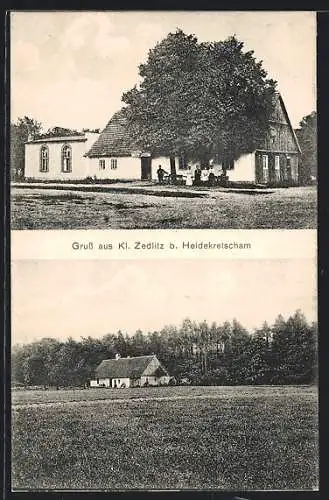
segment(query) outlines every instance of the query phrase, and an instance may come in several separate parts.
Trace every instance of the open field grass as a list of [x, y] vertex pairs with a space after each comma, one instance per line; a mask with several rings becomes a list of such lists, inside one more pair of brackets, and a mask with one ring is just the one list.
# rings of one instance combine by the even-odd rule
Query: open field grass
[[66, 189], [62, 185], [60, 190], [36, 187], [30, 188], [12, 188], [11, 209], [12, 229], [165, 229], [169, 228], [248, 229], [305, 229], [316, 228], [317, 220], [316, 210], [317, 206], [317, 194], [315, 186], [276, 189], [267, 193], [239, 193], [217, 189], [199, 190], [191, 191], [191, 197], [186, 189], [170, 187], [170, 191], [160, 186], [152, 187], [152, 191], [143, 190], [137, 193], [133, 188], [121, 187], [110, 187], [111, 191], [90, 192]]
[[204, 489], [237, 490], [270, 489], [313, 489], [317, 487], [317, 390], [309, 387], [178, 387], [117, 390], [18, 391], [13, 393], [12, 472], [13, 490], [33, 489]]

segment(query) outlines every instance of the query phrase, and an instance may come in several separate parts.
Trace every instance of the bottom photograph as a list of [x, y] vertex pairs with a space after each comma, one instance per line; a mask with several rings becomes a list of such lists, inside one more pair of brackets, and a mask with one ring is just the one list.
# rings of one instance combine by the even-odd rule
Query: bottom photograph
[[275, 490], [317, 490], [319, 486], [318, 434], [317, 299], [315, 262], [311, 260], [178, 260], [47, 260], [12, 261], [11, 339], [12, 343], [11, 364], [12, 425], [11, 434], [11, 478], [13, 491], [61, 490], [205, 490], [238, 491]]

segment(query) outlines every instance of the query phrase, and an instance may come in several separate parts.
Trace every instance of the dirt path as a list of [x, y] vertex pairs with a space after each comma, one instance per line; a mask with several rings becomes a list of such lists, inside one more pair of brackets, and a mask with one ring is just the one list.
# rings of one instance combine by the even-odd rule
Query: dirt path
[[12, 408], [13, 410], [27, 408], [32, 408], [36, 407], [40, 408], [45, 407], [58, 407], [66, 405], [74, 406], [79, 405], [84, 406], [88, 406], [95, 403], [96, 404], [128, 403], [144, 402], [149, 401], [171, 401], [184, 400], [207, 399], [212, 399], [231, 398], [227, 394], [223, 395], [197, 395], [175, 396], [147, 397], [143, 397], [137, 398], [135, 397], [131, 398], [101, 399], [75, 401], [61, 401], [41, 402], [21, 404], [13, 404]]
[[95, 185], [80, 183], [58, 183], [54, 182], [44, 183], [40, 182], [26, 183], [16, 183], [14, 182], [10, 185], [14, 188], [25, 189], [23, 188], [36, 189], [70, 191], [99, 192], [113, 192], [139, 194], [148, 194], [153, 196], [172, 197], [202, 197], [225, 192], [230, 193], [249, 194], [253, 195], [260, 194], [270, 194], [274, 192], [273, 189], [265, 188], [231, 187], [221, 187], [217, 186], [213, 188], [205, 187], [189, 188], [185, 186], [165, 185], [159, 185], [154, 183], [148, 184], [142, 184], [138, 183], [130, 184], [119, 183], [113, 184], [100, 183]]
[[[61, 407], [67, 405], [74, 407], [75, 406], [89, 406], [94, 404], [137, 403], [159, 401], [201, 400], [233, 399], [232, 394], [225, 393], [221, 394], [206, 394], [184, 395], [182, 396], [178, 395], [168, 396], [146, 397], [118, 398], [114, 399], [106, 398], [102, 399], [86, 400], [51, 401], [49, 402], [39, 402], [20, 404], [13, 404], [11, 409], [15, 410], [35, 408], [52, 408]], [[255, 396], [264, 397], [267, 393], [255, 393], [250, 392], [240, 396], [247, 399], [255, 399]], [[289, 398], [291, 394], [285, 393], [280, 394], [272, 394], [271, 397], [284, 397]], [[304, 394], [300, 394], [299, 397], [305, 397], [309, 398], [309, 393]]]

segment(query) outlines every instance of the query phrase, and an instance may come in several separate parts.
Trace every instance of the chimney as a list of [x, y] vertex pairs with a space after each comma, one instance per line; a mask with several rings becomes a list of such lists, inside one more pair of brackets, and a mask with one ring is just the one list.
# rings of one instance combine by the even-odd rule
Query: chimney
[[115, 356], [116, 361], [117, 360], [121, 358], [121, 356], [118, 352]]

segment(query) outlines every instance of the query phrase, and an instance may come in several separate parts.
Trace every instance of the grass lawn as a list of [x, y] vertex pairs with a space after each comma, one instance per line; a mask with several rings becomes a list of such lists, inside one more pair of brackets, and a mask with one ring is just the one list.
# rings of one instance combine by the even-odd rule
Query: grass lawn
[[318, 481], [317, 454], [317, 392], [315, 388], [303, 387], [171, 387], [127, 390], [18, 391], [13, 393], [12, 431], [12, 486], [14, 490], [35, 489], [204, 489], [237, 490], [272, 489], [316, 489]]
[[61, 190], [37, 188], [12, 188], [11, 209], [12, 229], [165, 229], [169, 228], [248, 229], [315, 229], [317, 222], [317, 192], [315, 186], [276, 189], [269, 193], [253, 194], [230, 192], [217, 189], [207, 189], [206, 194], [196, 189], [191, 191], [191, 196], [181, 188], [175, 193], [175, 188], [167, 189], [156, 186], [148, 193], [146, 189], [137, 194], [134, 189], [122, 188], [125, 192], [112, 188], [107, 192], [88, 192], [64, 189], [61, 185]]

